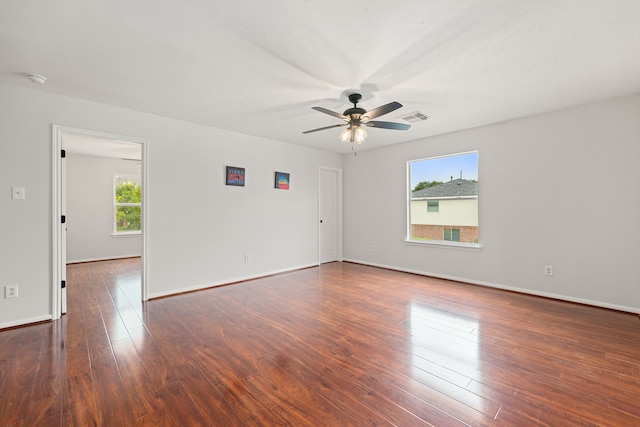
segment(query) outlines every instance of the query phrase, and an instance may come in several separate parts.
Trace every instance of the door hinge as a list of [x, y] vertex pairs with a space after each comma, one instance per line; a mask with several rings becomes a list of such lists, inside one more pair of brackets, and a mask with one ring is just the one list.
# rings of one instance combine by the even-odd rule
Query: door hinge
[[66, 150], [61, 150], [61, 158], [66, 158]]
[[66, 223], [66, 217], [67, 216], [63, 215], [61, 217], [61, 222], [62, 224]]
[[66, 288], [66, 281], [64, 280], [62, 281], [61, 282], [61, 287], [62, 289]]

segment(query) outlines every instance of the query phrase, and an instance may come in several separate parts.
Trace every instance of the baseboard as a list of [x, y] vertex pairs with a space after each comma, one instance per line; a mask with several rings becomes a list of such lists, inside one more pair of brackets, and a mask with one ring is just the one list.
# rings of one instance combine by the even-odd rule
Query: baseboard
[[18, 327], [27, 326], [38, 323], [40, 323], [53, 320], [51, 315], [46, 315], [44, 316], [39, 316], [31, 318], [16, 320], [10, 322], [0, 323], [0, 330]]
[[256, 275], [242, 276], [219, 281], [170, 290], [171, 291], [153, 293], [149, 294], [149, 300], [167, 297], [196, 291], [243, 282], [280, 274], [296, 271], [319, 266], [315, 263], [313, 264], [307, 264], [295, 267], [265, 272]]
[[453, 276], [445, 275], [388, 265], [352, 259], [344, 259], [343, 261], [402, 272], [454, 281], [464, 283], [494, 288], [525, 294], [547, 298], [614, 310], [619, 311], [640, 314], [640, 308], [619, 305], [598, 301], [572, 297], [566, 295], [543, 292], [528, 289], [509, 286], [488, 282]]
[[84, 263], [102, 261], [116, 260], [121, 259], [134, 258], [141, 257], [141, 254], [132, 254], [134, 255], [129, 255], [115, 256], [99, 258], [92, 258], [76, 260], [67, 260], [66, 264], [71, 264]]

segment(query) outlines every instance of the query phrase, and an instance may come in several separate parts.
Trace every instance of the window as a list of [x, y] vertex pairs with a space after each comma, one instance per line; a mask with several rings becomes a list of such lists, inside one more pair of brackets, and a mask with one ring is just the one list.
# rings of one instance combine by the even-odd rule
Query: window
[[460, 240], [460, 229], [450, 229], [446, 228], [442, 231], [444, 231], [444, 236], [443, 240], [448, 241], [452, 241], [459, 242]]
[[449, 244], [454, 243], [458, 245], [477, 246], [479, 226], [478, 219], [478, 152], [470, 152], [416, 160], [407, 162], [408, 182], [408, 210], [407, 241], [417, 242]]
[[139, 176], [128, 176], [116, 175], [114, 178], [114, 234], [139, 234], [141, 229], [141, 181]]

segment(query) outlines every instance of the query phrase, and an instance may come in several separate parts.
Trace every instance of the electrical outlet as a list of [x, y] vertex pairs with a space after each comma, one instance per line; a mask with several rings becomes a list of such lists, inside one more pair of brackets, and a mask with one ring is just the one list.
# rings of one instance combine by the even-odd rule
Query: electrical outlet
[[16, 284], [12, 285], [5, 285], [5, 299], [14, 298], [18, 298], [18, 286], [19, 285]]
[[550, 265], [545, 265], [544, 268], [544, 272], [545, 276], [553, 276], [553, 267]]
[[249, 263], [250, 261], [250, 256], [247, 254], [245, 254], [244, 257], [244, 261], [245, 263]]
[[371, 245], [371, 252], [374, 253], [376, 252], [376, 247], [373, 245]]

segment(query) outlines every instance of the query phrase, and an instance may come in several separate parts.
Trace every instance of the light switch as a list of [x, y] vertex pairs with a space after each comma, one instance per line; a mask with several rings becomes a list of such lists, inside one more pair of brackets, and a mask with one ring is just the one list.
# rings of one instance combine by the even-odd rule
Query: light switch
[[25, 198], [25, 188], [23, 187], [12, 187], [12, 200], [24, 200]]

